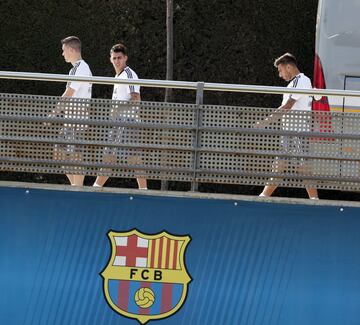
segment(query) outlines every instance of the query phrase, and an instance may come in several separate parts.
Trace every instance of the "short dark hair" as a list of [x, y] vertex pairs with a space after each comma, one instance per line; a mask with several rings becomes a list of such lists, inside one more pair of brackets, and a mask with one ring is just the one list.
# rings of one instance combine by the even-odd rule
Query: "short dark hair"
[[285, 53], [285, 54], [275, 59], [274, 64], [275, 67], [277, 67], [281, 64], [288, 64], [292, 65], [297, 66], [297, 61], [295, 57], [295, 56], [290, 53]]
[[65, 45], [70, 47], [79, 52], [81, 52], [81, 42], [79, 38], [75, 36], [70, 36], [61, 40], [61, 44], [65, 44]]
[[127, 55], [127, 49], [125, 45], [121, 43], [119, 43], [114, 45], [113, 45], [111, 49], [110, 50], [110, 56], [113, 52], [116, 53], [124, 53], [122, 54]]

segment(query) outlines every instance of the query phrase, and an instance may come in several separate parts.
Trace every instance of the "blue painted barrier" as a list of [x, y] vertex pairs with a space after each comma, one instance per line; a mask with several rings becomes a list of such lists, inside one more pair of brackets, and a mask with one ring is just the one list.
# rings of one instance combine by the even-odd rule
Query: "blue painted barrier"
[[[102, 273], [109, 264], [112, 268], [112, 243], [118, 245], [118, 239], [110, 240], [109, 231], [124, 233], [137, 230], [138, 237], [144, 234], [145, 242], [155, 248], [156, 238], [150, 235], [163, 233], [190, 238], [184, 253], [184, 264], [169, 271], [169, 280], [186, 269], [192, 281], [185, 284], [187, 288], [186, 297], [177, 311], [163, 319], [149, 320], [155, 324], [359, 324], [360, 296], [360, 208], [312, 205], [269, 203], [260, 202], [169, 197], [112, 193], [78, 192], [0, 187], [0, 290], [0, 324], [138, 324], [137, 320], [122, 315], [116, 309], [116, 298], [113, 306], [107, 302]], [[157, 296], [164, 286], [165, 268], [158, 267], [162, 279], [153, 280], [144, 291], [149, 293], [151, 307], [137, 310], [159, 314], [163, 301]], [[149, 276], [151, 269], [134, 268], [133, 276]], [[120, 285], [115, 284], [113, 296], [121, 296]], [[148, 279], [140, 278], [137, 290]], [[183, 285], [177, 284], [179, 299]], [[170, 248], [170, 236], [165, 240]]]

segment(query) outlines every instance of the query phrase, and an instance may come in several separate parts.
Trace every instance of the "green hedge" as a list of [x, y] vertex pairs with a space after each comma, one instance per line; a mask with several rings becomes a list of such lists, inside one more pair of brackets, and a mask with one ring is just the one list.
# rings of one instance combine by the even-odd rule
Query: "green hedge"
[[[315, 24], [317, 0], [278, 1], [246, 0], [184, 0], [174, 2], [174, 79], [179, 80], [272, 85], [283, 85], [272, 65], [274, 58], [289, 50], [297, 56], [303, 70], [307, 75], [312, 76]], [[2, 47], [0, 54], [1, 70], [42, 72], [51, 73], [67, 73], [71, 67], [63, 61], [61, 54], [60, 39], [69, 35], [78, 35], [83, 43], [83, 55], [90, 65], [94, 75], [113, 76], [113, 70], [109, 60], [108, 50], [114, 43], [122, 41], [129, 47], [130, 55], [129, 63], [141, 78], [158, 79], [165, 79], [166, 67], [166, 1], [82, 0], [47, 1], [43, 0], [32, 1], [24, 0], [13, 1], [2, 0], [0, 6], [1, 27], [0, 32]], [[280, 100], [278, 96], [272, 96], [218, 93], [206, 93], [205, 102], [215, 104], [268, 106], [277, 105]], [[57, 95], [62, 93], [64, 85], [56, 83], [7, 81], [1, 81], [1, 91], [21, 92]], [[163, 100], [163, 90], [143, 88], [143, 99], [148, 100]], [[188, 91], [175, 91], [174, 99], [179, 102], [190, 102], [194, 100], [194, 94]], [[94, 86], [95, 97], [111, 97], [111, 86]]]
[[[317, 0], [267, 0], [174, 0], [174, 79], [178, 80], [269, 85], [286, 85], [278, 77], [273, 65], [273, 59], [288, 51], [296, 55], [303, 71], [312, 78]], [[156, 79], [165, 79], [166, 69], [166, 0], [130, 0], [64, 0], [60, 1], [48, 0], [0, 0], [1, 37], [0, 70], [52, 73], [68, 73], [70, 66], [62, 59], [60, 40], [69, 35], [78, 35], [83, 43], [83, 57], [90, 65], [94, 76], [113, 76], [114, 72], [109, 60], [109, 49], [114, 43], [124, 42], [130, 50], [129, 64], [141, 78]], [[213, 92], [205, 94], [205, 103], [214, 104], [258, 106], [277, 106], [281, 101], [280, 96], [241, 94]], [[64, 89], [64, 83], [12, 81], [0, 80], [0, 91], [39, 94], [60, 95]], [[12, 180], [16, 179], [44, 182], [66, 182], [65, 176], [29, 175], [2, 173], [0, 178]], [[201, 190], [253, 194], [260, 192], [258, 188], [212, 185], [202, 185]], [[144, 100], [163, 101], [164, 91], [160, 89], [143, 88], [142, 95]], [[195, 93], [187, 91], [174, 91], [174, 100], [178, 102], [194, 102]], [[112, 87], [94, 85], [94, 97], [111, 98]], [[169, 184], [172, 189], [189, 189], [188, 184]], [[113, 186], [123, 185], [121, 180], [111, 179], [108, 185]], [[130, 186], [135, 186], [135, 181], [131, 180]]]

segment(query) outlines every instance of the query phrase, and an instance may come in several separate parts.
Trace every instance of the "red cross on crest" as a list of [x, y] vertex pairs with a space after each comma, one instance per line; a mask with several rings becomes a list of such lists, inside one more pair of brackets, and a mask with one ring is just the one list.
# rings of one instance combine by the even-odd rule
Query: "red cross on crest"
[[[138, 242], [142, 239], [138, 237], [138, 236], [134, 234], [135, 235], [128, 236], [124, 242], [127, 246], [116, 246], [116, 256], [120, 257], [124, 257], [125, 263], [122, 265], [126, 266], [130, 266], [134, 267], [137, 266], [136, 259], [139, 258], [144, 258], [146, 259], [148, 255], [148, 246], [146, 247], [138, 246]], [[147, 243], [143, 241], [145, 246]]]

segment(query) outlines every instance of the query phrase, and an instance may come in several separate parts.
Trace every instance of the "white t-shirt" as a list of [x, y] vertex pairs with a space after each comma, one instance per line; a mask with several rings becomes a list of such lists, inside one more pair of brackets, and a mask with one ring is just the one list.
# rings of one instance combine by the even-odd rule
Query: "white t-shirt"
[[[77, 98], [91, 98], [92, 90], [92, 85], [93, 84], [84, 82], [71, 81], [67, 83], [67, 87], [69, 87], [76, 91], [72, 97]], [[90, 69], [87, 63], [83, 60], [79, 60], [74, 64], [72, 69], [70, 70], [69, 75], [80, 76], [92, 76], [91, 70]]]
[[[283, 98], [282, 105], [283, 105], [291, 98], [295, 100], [297, 100], [296, 101], [291, 109], [296, 110], [311, 111], [311, 107], [312, 97], [308, 95], [298, 94], [283, 94]], [[311, 89], [312, 87], [310, 79], [302, 73], [299, 73], [287, 86], [287, 88], [292, 88]]]
[[[89, 115], [88, 109], [89, 103], [76, 101], [78, 102], [72, 102], [66, 105], [64, 111], [66, 118], [88, 119]], [[92, 84], [85, 82], [69, 81], [66, 86], [71, 88], [75, 91], [72, 98], [79, 98], [90, 99], [92, 95]], [[73, 66], [68, 75], [81, 76], [92, 76], [91, 71], [87, 63], [83, 60], [78, 60]], [[78, 130], [86, 129], [86, 125], [72, 124], [64, 124], [65, 127], [72, 127]]]
[[[113, 100], [130, 101], [131, 97], [130, 93], [139, 93], [140, 95], [140, 86], [136, 85], [116, 84], [114, 86], [112, 98]], [[138, 79], [138, 77], [136, 73], [130, 68], [129, 67], [125, 67], [125, 69], [119, 74], [115, 76], [115, 78], [120, 79]]]
[[[310, 131], [310, 117], [308, 113], [306, 113], [303, 115], [293, 114], [289, 113], [282, 116], [282, 125], [284, 130], [291, 131], [307, 132]], [[301, 111], [311, 111], [312, 96], [301, 94], [283, 94], [283, 98], [282, 105], [286, 104], [290, 97], [296, 101], [290, 111], [296, 110]], [[311, 89], [312, 87], [310, 79], [302, 73], [300, 73], [288, 84], [287, 88]]]

